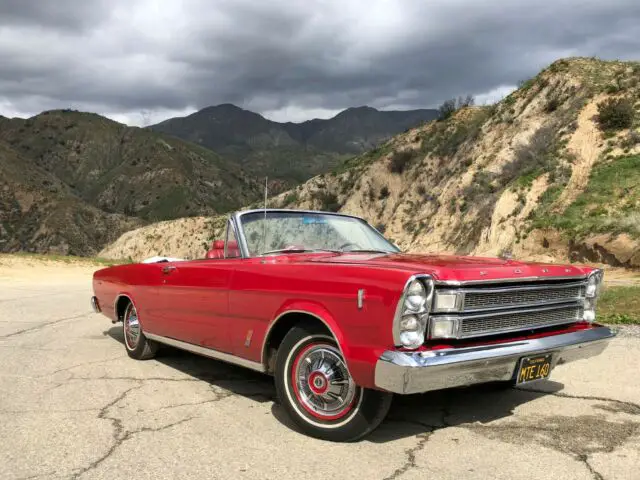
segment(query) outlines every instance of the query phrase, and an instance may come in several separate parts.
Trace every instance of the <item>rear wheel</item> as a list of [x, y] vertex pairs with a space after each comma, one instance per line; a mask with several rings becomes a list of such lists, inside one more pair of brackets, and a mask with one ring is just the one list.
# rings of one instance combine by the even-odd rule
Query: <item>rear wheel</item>
[[392, 394], [358, 387], [348, 371], [345, 361], [335, 340], [321, 329], [312, 327], [294, 327], [284, 338], [278, 350], [275, 373], [275, 380], [278, 397], [291, 419], [307, 434], [314, 437], [332, 441], [354, 441], [369, 433], [379, 425], [386, 415], [391, 404]]
[[157, 350], [157, 344], [147, 339], [143, 332], [138, 316], [137, 311], [133, 303], [129, 303], [126, 308], [123, 317], [123, 330], [125, 347], [129, 356], [134, 359], [143, 360], [149, 359], [154, 357]]

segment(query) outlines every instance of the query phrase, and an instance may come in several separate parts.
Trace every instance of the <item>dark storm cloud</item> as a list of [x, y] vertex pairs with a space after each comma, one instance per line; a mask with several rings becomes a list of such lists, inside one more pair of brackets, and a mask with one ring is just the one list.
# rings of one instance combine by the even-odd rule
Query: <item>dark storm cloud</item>
[[105, 18], [105, 14], [109, 13], [109, 1], [61, 0], [1, 0], [0, 5], [0, 26], [33, 25], [39, 25], [51, 28], [56, 28], [76, 30], [80, 30]]
[[299, 112], [338, 109], [365, 104], [381, 107], [432, 107], [450, 96], [468, 93], [479, 94], [510, 86], [531, 76], [557, 58], [577, 55], [640, 60], [640, 1], [599, 2], [582, 0], [559, 0], [551, 2], [467, 0], [397, 1], [356, 0], [345, 3], [338, 0], [272, 0], [268, 2], [245, 0], [194, 0], [179, 2], [113, 0], [105, 1], [24, 2], [3, 0], [0, 11], [0, 111], [30, 112], [61, 106], [95, 110], [126, 118], [140, 111], [173, 112], [229, 101], [265, 113], [293, 107]]

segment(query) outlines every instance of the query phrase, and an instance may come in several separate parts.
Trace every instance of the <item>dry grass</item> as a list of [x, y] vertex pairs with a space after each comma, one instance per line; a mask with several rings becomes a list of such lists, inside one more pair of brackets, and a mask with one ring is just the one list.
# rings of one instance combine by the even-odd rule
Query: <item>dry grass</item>
[[640, 286], [616, 286], [606, 288], [598, 302], [597, 310], [598, 314], [598, 319], [600, 322], [614, 324], [640, 324]]

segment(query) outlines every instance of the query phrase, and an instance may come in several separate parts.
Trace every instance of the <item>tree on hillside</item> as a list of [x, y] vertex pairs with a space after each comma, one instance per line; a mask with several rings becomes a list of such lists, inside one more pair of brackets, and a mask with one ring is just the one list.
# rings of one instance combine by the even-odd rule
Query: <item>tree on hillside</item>
[[445, 120], [452, 116], [456, 111], [462, 108], [472, 106], [475, 104], [475, 98], [470, 93], [464, 97], [460, 96], [456, 100], [456, 98], [449, 99], [443, 102], [443, 103], [439, 108], [440, 120]]

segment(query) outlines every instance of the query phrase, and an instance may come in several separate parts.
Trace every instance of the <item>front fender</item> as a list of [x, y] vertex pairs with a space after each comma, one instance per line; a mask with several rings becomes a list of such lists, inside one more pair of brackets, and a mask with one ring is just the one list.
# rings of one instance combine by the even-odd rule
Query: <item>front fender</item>
[[337, 323], [333, 315], [320, 303], [309, 301], [293, 301], [285, 302], [278, 310], [274, 318], [269, 325], [265, 339], [265, 344], [270, 332], [280, 319], [289, 313], [302, 313], [311, 315], [319, 320], [329, 329], [336, 340], [346, 360], [349, 355], [349, 346], [345, 340], [344, 333]]
[[363, 347], [354, 342], [349, 340], [344, 329], [340, 327], [334, 315], [325, 307], [318, 303], [310, 301], [288, 301], [279, 308], [275, 317], [270, 323], [263, 342], [262, 351], [262, 359], [266, 366], [267, 353], [266, 348], [270, 332], [287, 313], [301, 313], [310, 315], [319, 320], [330, 330], [337, 342], [349, 371], [357, 385], [368, 388], [375, 388], [373, 377], [375, 369], [375, 362], [384, 349], [382, 348], [377, 349], [370, 346]]

